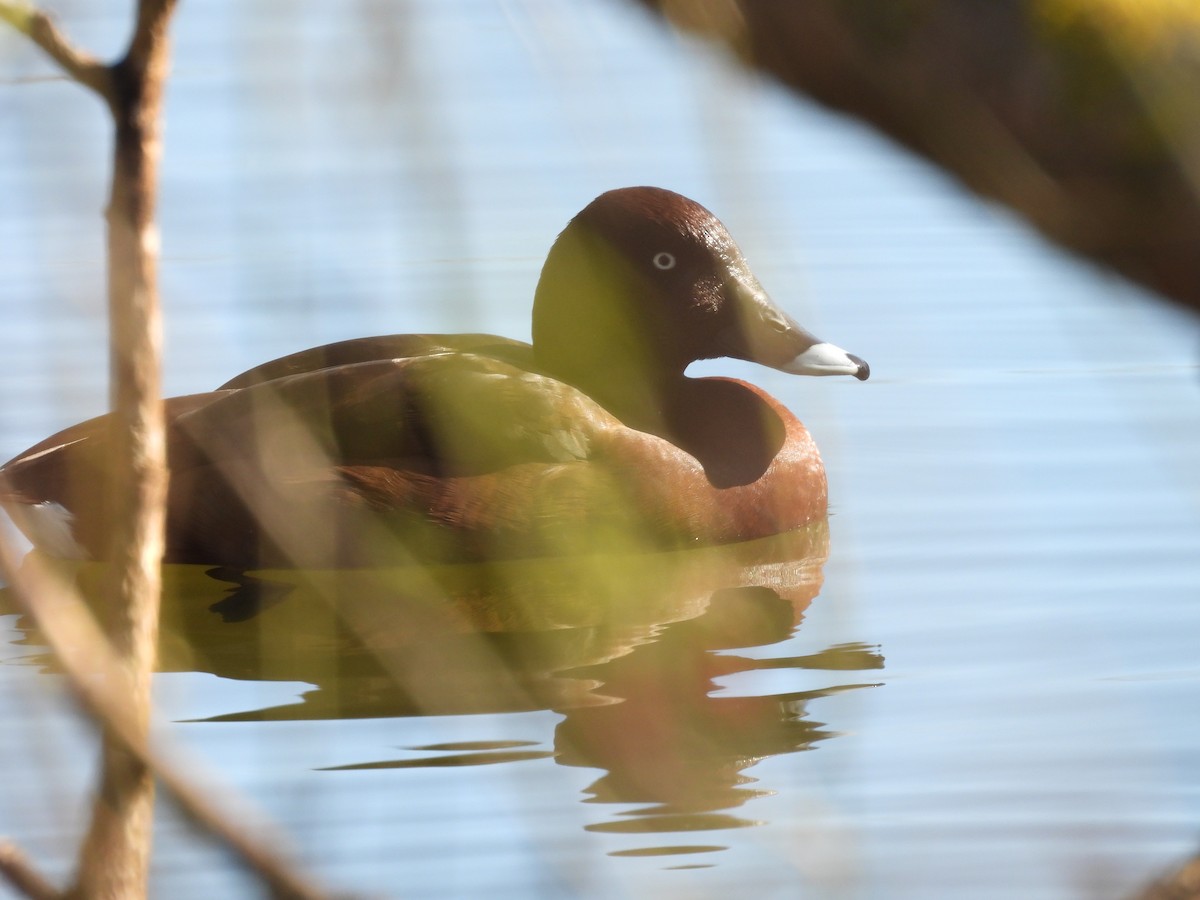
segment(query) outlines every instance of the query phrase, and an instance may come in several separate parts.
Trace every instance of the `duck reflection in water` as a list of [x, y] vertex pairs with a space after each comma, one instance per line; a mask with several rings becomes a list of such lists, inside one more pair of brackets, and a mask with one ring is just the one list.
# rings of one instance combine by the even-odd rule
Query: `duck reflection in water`
[[557, 728], [555, 743], [561, 764], [599, 768], [607, 772], [590, 787], [592, 802], [650, 804], [633, 815], [589, 827], [604, 832], [663, 832], [707, 830], [755, 824], [718, 812], [734, 808], [764, 793], [745, 786], [755, 781], [741, 772], [763, 758], [802, 750], [835, 734], [807, 717], [808, 701], [860, 685], [846, 685], [762, 696], [722, 696], [716, 678], [763, 669], [863, 669], [879, 667], [881, 659], [868, 648], [856, 646], [833, 647], [823, 653], [761, 660], [722, 653], [739, 648], [769, 645], [788, 639], [795, 627], [793, 603], [766, 586], [718, 590], [702, 617], [669, 626], [655, 642], [608, 663], [574, 672], [578, 676], [592, 675], [603, 683], [602, 691], [620, 702], [571, 710]]
[[[213, 721], [297, 720], [491, 713], [552, 709], [564, 717], [552, 735], [530, 734], [530, 740], [413, 747], [400, 758], [348, 762], [333, 769], [403, 769], [493, 764], [542, 758], [604, 772], [591, 786], [589, 802], [644, 805], [588, 829], [603, 832], [668, 834], [755, 824], [728, 812], [761, 795], [743, 771], [767, 757], [803, 750], [835, 734], [807, 716], [809, 701], [864, 684], [841, 676], [822, 675], [816, 689], [755, 696], [724, 696], [717, 679], [767, 669], [838, 673], [882, 668], [882, 657], [863, 645], [835, 646], [816, 653], [757, 659], [731, 651], [780, 643], [792, 636], [821, 586], [829, 535], [824, 522], [765, 541], [695, 551], [346, 572], [288, 571], [245, 572], [189, 566], [167, 566], [160, 663], [164, 670], [209, 672], [226, 678], [300, 681], [314, 685], [296, 704], [212, 717]], [[97, 563], [78, 568], [78, 582], [97, 604], [102, 602], [102, 570]], [[26, 565], [51, 564], [34, 553]]]

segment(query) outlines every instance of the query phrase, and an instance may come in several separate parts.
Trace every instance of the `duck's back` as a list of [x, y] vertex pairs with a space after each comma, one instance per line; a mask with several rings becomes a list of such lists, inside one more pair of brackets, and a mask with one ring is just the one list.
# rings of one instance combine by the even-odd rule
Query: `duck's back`
[[242, 373], [221, 385], [219, 389], [238, 389], [285, 377], [334, 367], [374, 361], [420, 357], [456, 352], [491, 357], [525, 368], [533, 368], [532, 348], [526, 343], [489, 334], [470, 333], [466, 334], [401, 334], [356, 338], [304, 350], [266, 362]]

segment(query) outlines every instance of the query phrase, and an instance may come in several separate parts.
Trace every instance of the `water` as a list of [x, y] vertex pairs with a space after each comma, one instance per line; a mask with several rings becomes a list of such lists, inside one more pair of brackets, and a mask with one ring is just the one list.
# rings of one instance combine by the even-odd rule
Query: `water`
[[[704, 201], [726, 221], [774, 298], [814, 331], [869, 360], [871, 381], [805, 380], [724, 361], [702, 366], [759, 382], [799, 413], [821, 443], [832, 485], [828, 561], [819, 571], [820, 595], [736, 593], [710, 604], [708, 587], [764, 583], [761, 570], [672, 593], [638, 570], [627, 593], [642, 620], [569, 621], [546, 639], [517, 631], [484, 640], [448, 637], [391, 647], [408, 668], [407, 699], [338, 646], [275, 647], [267, 678], [248, 678], [228, 631], [205, 656], [175, 652], [157, 683], [164, 735], [195, 757], [197, 770], [252, 802], [282, 829], [299, 857], [334, 887], [403, 896], [747, 896], [1116, 898], [1196, 848], [1200, 623], [1200, 435], [1196, 321], [1044, 245], [1005, 213], [981, 203], [859, 126], [797, 102], [619, 4], [456, 1], [337, 7], [309, 2], [270, 12], [221, 2], [180, 7], [161, 202], [168, 391], [203, 391], [263, 359], [344, 337], [397, 331], [486, 330], [524, 339], [540, 258], [568, 217], [594, 195], [618, 184], [659, 183]], [[9, 454], [105, 406], [101, 225], [107, 132], [97, 103], [69, 84], [15, 81], [50, 70], [17, 40], [0, 38], [0, 257], [6, 327], [0, 335], [0, 453]], [[0, 618], [0, 764], [11, 776], [0, 791], [0, 827], [58, 877], [68, 872], [90, 778], [92, 743], [14, 617]], [[156, 841], [155, 893], [162, 896], [254, 895], [253, 882], [164, 808]], [[126, 26], [122, 3], [64, 5], [63, 24], [96, 51], [113, 52]], [[229, 586], [200, 579], [175, 596], [177, 610], [206, 610]], [[361, 593], [400, 623], [430, 625], [386, 594]], [[652, 786], [686, 787], [687, 810], [667, 810]], [[569, 609], [611, 611], [616, 591]], [[707, 756], [680, 735], [721, 736]], [[575, 583], [594, 592], [607, 584], [596, 571]], [[285, 640], [266, 626], [237, 640]], [[801, 622], [780, 624], [780, 595]]]

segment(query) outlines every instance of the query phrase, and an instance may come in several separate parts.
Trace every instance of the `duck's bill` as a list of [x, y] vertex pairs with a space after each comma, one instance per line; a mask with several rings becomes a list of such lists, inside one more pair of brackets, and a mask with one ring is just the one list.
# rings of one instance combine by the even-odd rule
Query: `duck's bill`
[[871, 371], [866, 362], [834, 345], [820, 340], [801, 326], [774, 303], [750, 271], [740, 254], [734, 254], [727, 263], [727, 274], [724, 290], [727, 302], [738, 312], [738, 326], [734, 350], [727, 355], [748, 360], [793, 374], [816, 376], [850, 375], [860, 380], [867, 380]]
[[830, 343], [817, 341], [789, 361], [775, 367], [788, 373], [813, 376], [850, 375], [860, 380], [865, 380], [869, 377], [870, 371], [868, 364], [860, 358]]
[[750, 302], [743, 305], [740, 339], [742, 350], [729, 354], [793, 374], [815, 376], [849, 375], [861, 380], [867, 380], [871, 371], [865, 361], [833, 344], [821, 340], [809, 332], [774, 305], [764, 293], [760, 292]]

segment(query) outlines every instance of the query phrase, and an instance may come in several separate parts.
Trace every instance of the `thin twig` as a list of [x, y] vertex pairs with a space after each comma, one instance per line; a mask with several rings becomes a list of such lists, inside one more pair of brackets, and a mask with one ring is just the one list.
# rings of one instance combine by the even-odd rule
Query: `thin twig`
[[33, 900], [60, 900], [62, 894], [34, 868], [23, 852], [12, 842], [0, 839], [0, 872], [14, 888]]
[[6, 21], [16, 30], [26, 35], [59, 65], [74, 80], [98, 93], [112, 107], [114, 100], [114, 88], [109, 66], [92, 56], [74, 47], [47, 13], [30, 4], [8, 0], [0, 0], [0, 20]]

